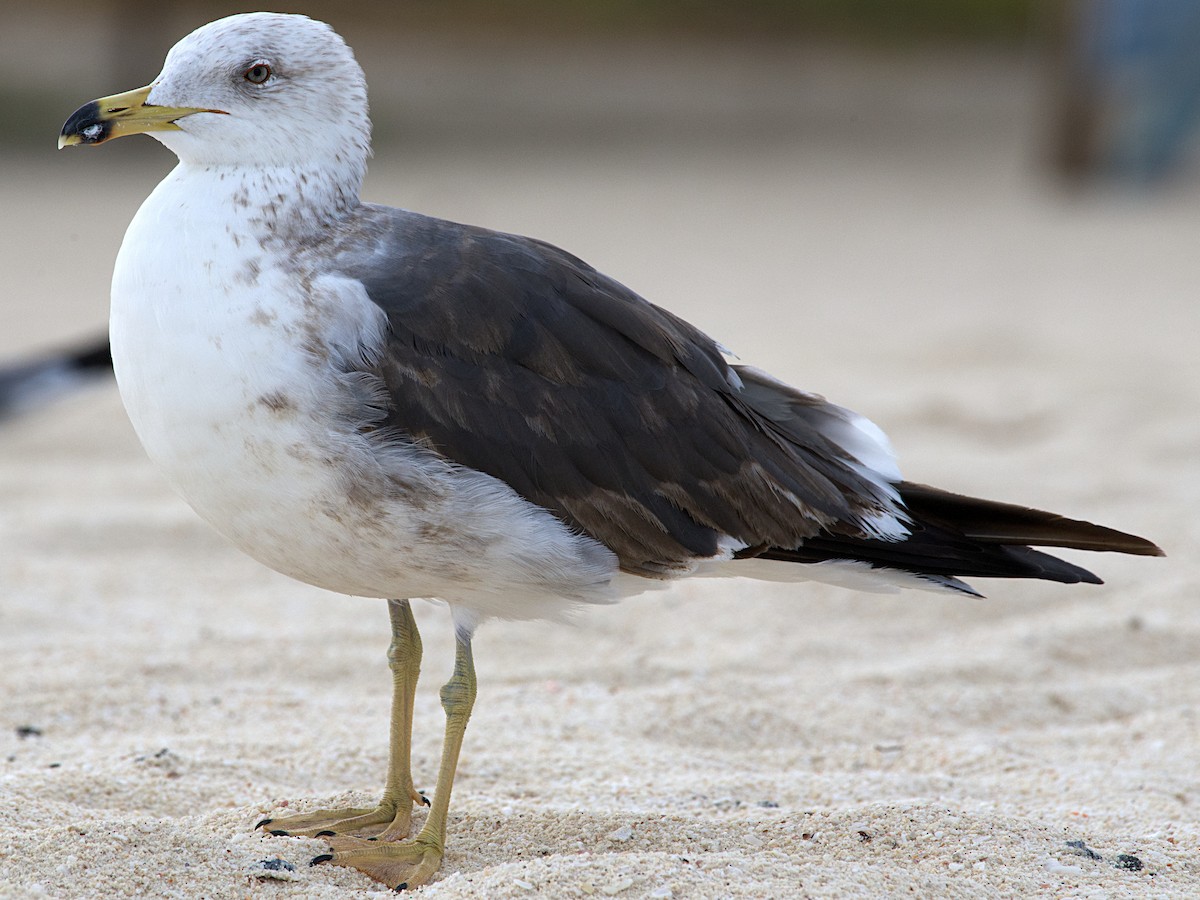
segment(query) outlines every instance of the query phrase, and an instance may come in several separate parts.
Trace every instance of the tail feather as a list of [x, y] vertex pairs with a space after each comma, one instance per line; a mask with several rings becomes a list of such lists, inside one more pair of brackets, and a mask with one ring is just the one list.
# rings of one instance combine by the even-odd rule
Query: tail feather
[[1017, 505], [974, 498], [911, 482], [902, 482], [897, 486], [904, 504], [916, 520], [949, 524], [967, 537], [991, 543], [1048, 546], [1094, 551], [1107, 551], [1138, 555], [1163, 556], [1163, 550], [1148, 540], [1099, 525]]
[[1145, 539], [1086, 522], [1016, 505], [972, 498], [909, 482], [895, 485], [911, 518], [910, 535], [899, 542], [826, 532], [806, 540], [798, 548], [754, 548], [741, 555], [803, 563], [845, 560], [937, 578], [971, 577], [1028, 578], [1067, 583], [1103, 583], [1092, 572], [1031, 547], [1043, 546], [1161, 556], [1162, 550]]

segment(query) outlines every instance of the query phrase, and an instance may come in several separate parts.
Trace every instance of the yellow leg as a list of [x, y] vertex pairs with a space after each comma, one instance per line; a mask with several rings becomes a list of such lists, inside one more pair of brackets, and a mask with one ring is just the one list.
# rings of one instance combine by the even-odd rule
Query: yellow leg
[[328, 841], [334, 853], [317, 856], [312, 862], [352, 867], [397, 890], [416, 887], [427, 882], [439, 867], [444, 853], [446, 826], [450, 797], [463, 738], [476, 694], [476, 680], [469, 635], [460, 631], [457, 635], [454, 674], [441, 690], [441, 700], [446, 716], [446, 729], [436, 791], [428, 817], [421, 831], [412, 840], [395, 843], [384, 843], [345, 836], [332, 837]]
[[413, 801], [428, 804], [428, 800], [414, 789], [411, 774], [411, 737], [415, 694], [422, 654], [422, 644], [408, 600], [390, 600], [389, 607], [392, 635], [388, 656], [393, 678], [393, 696], [390, 729], [390, 749], [387, 779], [382, 799], [376, 808], [350, 808], [323, 810], [277, 819], [266, 818], [255, 827], [265, 827], [271, 834], [311, 837], [345, 834], [377, 835], [378, 840], [397, 840], [409, 836]]

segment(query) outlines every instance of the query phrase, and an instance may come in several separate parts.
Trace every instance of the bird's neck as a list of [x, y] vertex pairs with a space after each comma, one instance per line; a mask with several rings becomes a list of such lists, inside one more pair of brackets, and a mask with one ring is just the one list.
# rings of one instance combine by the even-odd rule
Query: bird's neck
[[353, 212], [360, 204], [359, 195], [363, 174], [362, 167], [314, 166], [308, 169], [292, 167], [249, 167], [214, 165], [204, 166], [182, 163], [171, 176], [194, 185], [201, 182], [207, 199], [220, 202], [236, 216], [242, 226], [265, 242], [274, 239], [292, 242], [318, 235]]

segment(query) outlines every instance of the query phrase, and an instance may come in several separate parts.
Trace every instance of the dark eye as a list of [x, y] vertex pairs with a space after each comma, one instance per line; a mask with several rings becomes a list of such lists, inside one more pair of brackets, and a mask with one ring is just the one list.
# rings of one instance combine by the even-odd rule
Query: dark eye
[[272, 75], [271, 67], [267, 63], [259, 62], [249, 67], [244, 73], [245, 80], [256, 85], [260, 85], [269, 80]]

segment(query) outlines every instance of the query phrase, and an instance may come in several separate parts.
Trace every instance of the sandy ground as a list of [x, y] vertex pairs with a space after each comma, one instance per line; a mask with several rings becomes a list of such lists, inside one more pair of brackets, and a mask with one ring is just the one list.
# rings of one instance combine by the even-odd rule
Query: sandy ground
[[[681, 68], [644, 88], [667, 109], [697, 110], [693, 127], [605, 140], [412, 143], [405, 158], [381, 152], [368, 183], [371, 198], [544, 237], [566, 246], [717, 336], [748, 360], [870, 415], [891, 433], [909, 477], [1109, 523], [1161, 541], [1168, 559], [1087, 558], [1108, 583], [1101, 587], [985, 582], [986, 602], [916, 592], [876, 597], [828, 588], [697, 582], [585, 615], [574, 625], [489, 623], [475, 641], [481, 689], [454, 795], [449, 854], [427, 897], [1194, 897], [1200, 895], [1199, 565], [1200, 421], [1198, 185], [1183, 181], [1151, 195], [1062, 196], [1032, 173], [1030, 79], [1015, 63], [949, 64], [944, 70], [896, 71], [827, 60], [796, 75], [796, 127], [748, 129], [725, 94], [711, 118]], [[253, 834], [264, 814], [374, 798], [383, 780], [389, 690], [384, 604], [329, 595], [267, 572], [216, 538], [166, 487], [141, 454], [111, 385], [100, 386], [0, 428], [0, 897], [351, 898], [383, 895], [357, 872], [305, 865], [322, 844]], [[166, 157], [125, 152], [120, 146], [4, 162], [0, 348], [7, 356], [101, 328], [111, 261], [130, 214], [167, 166]], [[419, 692], [414, 757], [418, 784], [432, 789], [442, 723], [436, 688], [448, 673], [452, 647], [445, 609], [421, 603], [426, 680]], [[737, 74], [746, 97], [779, 92], [777, 60], [756, 70], [746, 58]]]

